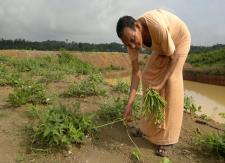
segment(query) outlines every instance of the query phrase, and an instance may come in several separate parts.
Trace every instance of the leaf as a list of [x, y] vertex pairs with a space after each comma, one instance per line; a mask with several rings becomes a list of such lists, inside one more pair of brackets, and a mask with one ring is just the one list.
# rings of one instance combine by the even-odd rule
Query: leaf
[[163, 159], [159, 162], [162, 163], [172, 163], [172, 161], [167, 157], [163, 157]]

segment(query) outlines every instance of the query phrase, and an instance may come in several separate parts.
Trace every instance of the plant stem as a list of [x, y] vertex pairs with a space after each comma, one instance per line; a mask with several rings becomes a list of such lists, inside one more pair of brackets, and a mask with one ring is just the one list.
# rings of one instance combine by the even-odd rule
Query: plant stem
[[124, 119], [120, 119], [113, 121], [109, 123], [104, 124], [96, 127], [97, 128], [105, 127], [106, 126], [114, 124], [120, 122], [124, 121]]

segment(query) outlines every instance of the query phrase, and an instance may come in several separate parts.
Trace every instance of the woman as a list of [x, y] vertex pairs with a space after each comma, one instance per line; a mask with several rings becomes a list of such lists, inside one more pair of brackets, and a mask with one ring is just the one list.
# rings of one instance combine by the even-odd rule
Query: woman
[[[136, 95], [137, 88], [139, 84], [140, 78], [142, 78], [143, 95], [145, 95], [147, 89], [150, 87], [158, 91], [162, 97], [166, 100], [167, 104], [165, 110], [165, 118], [161, 125], [155, 125], [155, 123], [150, 120], [142, 119], [139, 124], [140, 130], [150, 142], [157, 145], [156, 155], [164, 156], [168, 156], [171, 152], [172, 145], [178, 142], [182, 123], [183, 113], [184, 91], [182, 70], [190, 48], [190, 44], [191, 40], [189, 30], [182, 20], [173, 14], [163, 10], [153, 10], [148, 12], [147, 12], [141, 16], [136, 20], [129, 16], [122, 17], [118, 20], [117, 27], [117, 33], [122, 42], [127, 46], [132, 68], [132, 73], [130, 93], [128, 103], [124, 112], [124, 118], [131, 116], [132, 105]], [[139, 70], [138, 61], [138, 56], [139, 50], [143, 47], [152, 52], [142, 72]]]

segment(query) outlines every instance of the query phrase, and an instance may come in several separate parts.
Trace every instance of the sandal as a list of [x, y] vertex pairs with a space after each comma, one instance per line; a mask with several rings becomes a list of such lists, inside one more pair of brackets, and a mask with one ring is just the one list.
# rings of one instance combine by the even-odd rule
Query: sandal
[[130, 134], [134, 137], [142, 137], [143, 135], [143, 134], [139, 128], [131, 127], [130, 132]]
[[171, 155], [172, 153], [173, 144], [169, 144], [171, 145], [158, 145], [157, 148], [156, 153], [155, 151], [156, 155], [163, 157], [167, 157]]

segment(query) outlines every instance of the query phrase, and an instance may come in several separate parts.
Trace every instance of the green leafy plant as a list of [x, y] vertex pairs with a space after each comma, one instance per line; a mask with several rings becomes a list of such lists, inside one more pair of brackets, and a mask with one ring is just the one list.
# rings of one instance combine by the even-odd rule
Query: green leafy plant
[[166, 101], [163, 99], [161, 97], [158, 92], [152, 89], [149, 89], [144, 97], [143, 106], [143, 108], [141, 110], [141, 114], [142, 116], [147, 118], [152, 117], [154, 120], [155, 124], [160, 124], [164, 119], [164, 110], [166, 105]]
[[172, 163], [172, 161], [167, 157], [163, 157], [161, 161], [159, 162], [162, 163]]
[[134, 148], [131, 153], [131, 156], [134, 160], [141, 161], [141, 153], [139, 149], [138, 148]]
[[29, 126], [27, 130], [32, 141], [30, 142], [34, 145], [43, 147], [65, 147], [73, 143], [81, 143], [85, 136], [91, 136], [95, 131], [95, 124], [93, 120], [93, 115], [82, 115], [79, 111], [79, 106], [81, 105], [77, 105], [73, 110], [61, 105], [58, 106], [48, 106], [47, 108], [43, 108], [42, 111], [31, 111], [35, 118], [31, 126]]
[[207, 121], [211, 121], [212, 119], [208, 116], [206, 114], [202, 114], [198, 117], [200, 118]]
[[225, 113], [220, 113], [217, 115], [222, 116], [220, 117], [225, 119]]
[[105, 94], [105, 90], [100, 87], [99, 84], [103, 79], [101, 75], [94, 74], [90, 76], [89, 75], [89, 79], [80, 81], [80, 82], [81, 83], [75, 84], [70, 85], [68, 90], [62, 94], [64, 95], [62, 96], [69, 97], [84, 97], [88, 96], [103, 95]]
[[208, 151], [213, 152], [223, 155], [221, 156], [225, 156], [225, 133], [223, 130], [223, 133], [211, 133], [207, 135], [198, 135], [196, 139], [195, 138], [195, 143], [198, 145], [202, 145], [200, 146], [204, 149], [210, 150]]
[[186, 96], [184, 98], [184, 110], [188, 112], [193, 113], [195, 114], [197, 111], [201, 111], [201, 106], [199, 106], [197, 107], [194, 103], [192, 97]]
[[130, 88], [128, 84], [126, 82], [119, 80], [118, 80], [116, 85], [114, 86], [113, 90], [123, 93], [128, 93], [129, 92], [129, 88]]
[[[119, 98], [114, 98], [112, 102], [106, 102], [100, 106], [99, 115], [100, 118], [105, 121], [110, 122], [115, 120], [122, 119], [123, 117], [123, 113], [126, 106], [128, 102], [128, 98], [127, 97], [123, 98], [117, 97]], [[135, 118], [139, 118], [139, 112], [141, 105], [141, 96], [137, 96], [137, 97], [134, 102], [133, 105], [132, 109], [132, 113]]]
[[20, 85], [24, 82], [23, 81], [20, 74], [16, 72], [12, 71], [8, 71], [10, 70], [4, 67], [0, 67], [0, 86], [10, 85], [11, 86], [15, 86]]
[[127, 99], [115, 98], [114, 98], [112, 103], [108, 104], [110, 103], [105, 103], [100, 106], [99, 115], [99, 116], [101, 119], [106, 121], [109, 122], [119, 119], [123, 118], [123, 112], [125, 107], [127, 103]]
[[26, 83], [21, 85], [18, 87], [14, 88], [14, 92], [10, 93], [8, 97], [9, 102], [13, 105], [18, 106], [28, 103], [35, 104], [47, 104], [50, 102], [50, 98], [48, 98], [45, 92], [45, 90], [44, 85], [35, 83], [31, 83], [27, 82]]

